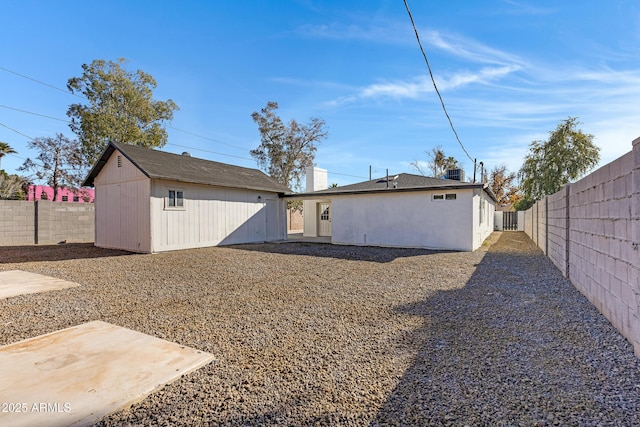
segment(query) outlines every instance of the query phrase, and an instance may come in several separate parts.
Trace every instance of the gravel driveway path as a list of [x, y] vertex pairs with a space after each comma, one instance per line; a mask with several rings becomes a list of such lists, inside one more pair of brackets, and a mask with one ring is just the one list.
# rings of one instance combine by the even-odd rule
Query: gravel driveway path
[[107, 417], [100, 425], [359, 425], [544, 426], [549, 425], [614, 426], [640, 425], [640, 362], [633, 354], [632, 347], [558, 271], [522, 232], [493, 233], [490, 243], [474, 253], [440, 252], [410, 249], [369, 248], [302, 243], [247, 245], [181, 251], [151, 255], [134, 255], [79, 245], [51, 247], [0, 248], [0, 270], [19, 269], [75, 281], [82, 287], [0, 300], [0, 345], [93, 320], [101, 320], [213, 353], [219, 360], [179, 379], [130, 408]]

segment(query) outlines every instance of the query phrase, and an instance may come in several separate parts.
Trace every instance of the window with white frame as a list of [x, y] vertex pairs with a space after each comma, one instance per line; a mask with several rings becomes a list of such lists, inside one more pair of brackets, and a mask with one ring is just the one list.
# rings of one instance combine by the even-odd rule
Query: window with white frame
[[456, 193], [447, 193], [445, 194], [433, 194], [432, 196], [432, 200], [435, 201], [450, 201], [458, 199]]
[[168, 189], [168, 195], [165, 201], [165, 209], [171, 209], [180, 210], [184, 209], [184, 191], [177, 189]]

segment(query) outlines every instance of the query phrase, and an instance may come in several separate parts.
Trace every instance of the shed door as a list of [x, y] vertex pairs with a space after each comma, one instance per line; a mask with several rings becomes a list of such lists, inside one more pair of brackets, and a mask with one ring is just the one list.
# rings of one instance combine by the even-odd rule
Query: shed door
[[331, 236], [332, 231], [331, 224], [331, 203], [319, 203], [318, 206], [319, 210], [318, 215], [319, 226], [318, 227], [318, 236]]

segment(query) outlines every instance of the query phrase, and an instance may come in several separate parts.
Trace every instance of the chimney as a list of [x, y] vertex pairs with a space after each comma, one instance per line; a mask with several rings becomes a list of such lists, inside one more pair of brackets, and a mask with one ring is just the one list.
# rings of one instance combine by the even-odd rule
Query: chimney
[[306, 192], [311, 192], [319, 190], [323, 190], [328, 188], [328, 183], [327, 170], [319, 168], [314, 165], [306, 168]]

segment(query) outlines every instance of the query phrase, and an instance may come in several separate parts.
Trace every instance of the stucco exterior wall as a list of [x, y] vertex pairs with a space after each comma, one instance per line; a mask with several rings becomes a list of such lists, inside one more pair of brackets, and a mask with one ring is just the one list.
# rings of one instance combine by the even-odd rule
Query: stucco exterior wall
[[[473, 250], [473, 225], [474, 215], [471, 208], [473, 201], [473, 190], [451, 190], [434, 192], [400, 192], [384, 194], [369, 194], [342, 196], [333, 196], [332, 201], [333, 216], [332, 225], [332, 242], [338, 244], [371, 245], [432, 248], [469, 251]], [[433, 200], [432, 195], [436, 193], [456, 193], [456, 200]]]
[[[274, 193], [190, 184], [153, 179], [151, 201], [151, 251], [156, 252], [190, 248], [286, 239], [286, 203]], [[184, 192], [184, 209], [168, 208], [167, 203], [168, 192], [170, 189]]]
[[[94, 189], [86, 188], [82, 188], [76, 191], [66, 188], [59, 188], [56, 202], [70, 202], [79, 203], [93, 202], [95, 198], [95, 193]], [[29, 185], [27, 195], [27, 201], [42, 200], [46, 200], [53, 201], [53, 195], [54, 191], [52, 187], [40, 185]], [[66, 201], [62, 199], [66, 197]], [[85, 198], [88, 200], [85, 202]]]
[[[318, 236], [317, 224], [318, 220], [317, 213], [317, 203], [321, 200], [303, 200], [303, 235], [306, 236], [314, 237]], [[305, 169], [306, 177], [305, 187], [307, 192], [310, 192], [327, 189], [328, 187], [328, 183], [327, 170], [312, 166]]]
[[484, 241], [494, 230], [495, 218], [495, 203], [482, 189], [475, 189], [473, 192], [473, 216], [472, 231], [473, 241], [471, 250], [475, 250], [481, 246]]

